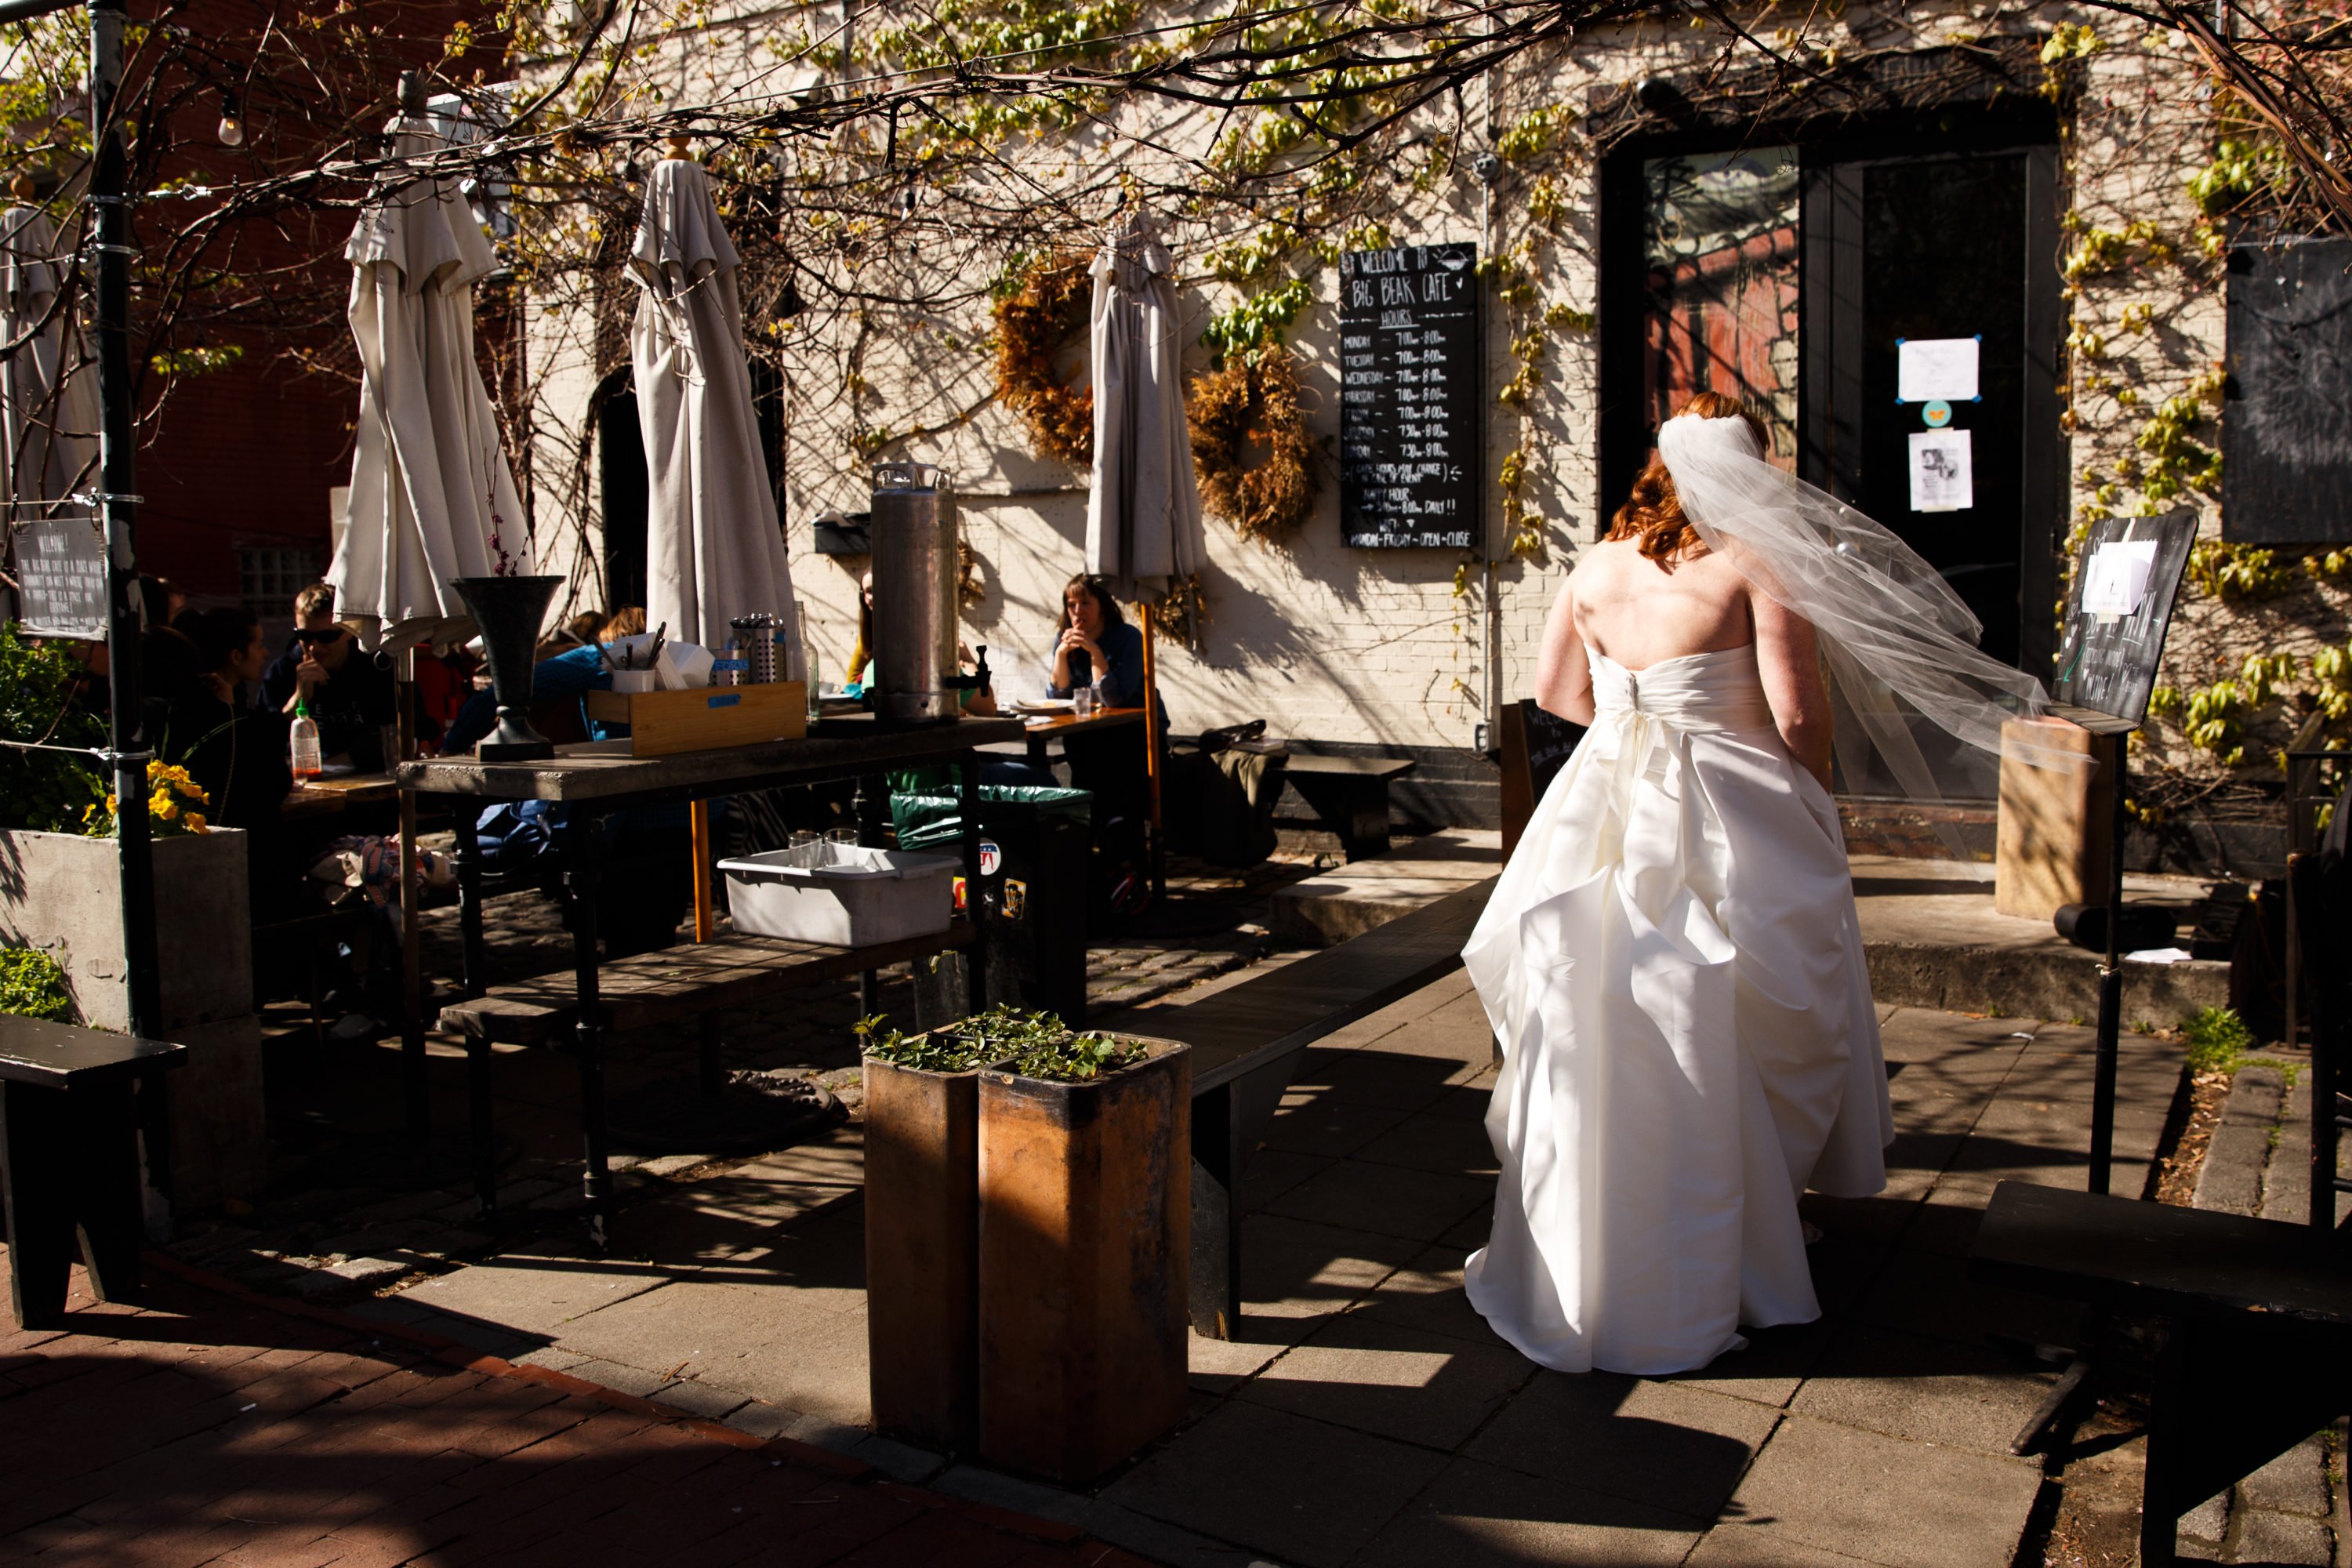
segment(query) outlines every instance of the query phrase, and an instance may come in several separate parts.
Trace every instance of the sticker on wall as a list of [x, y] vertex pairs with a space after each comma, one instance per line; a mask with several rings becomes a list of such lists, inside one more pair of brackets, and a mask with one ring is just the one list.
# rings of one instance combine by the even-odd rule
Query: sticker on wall
[[1897, 339], [1898, 402], [1974, 401], [1980, 397], [1979, 371], [1980, 337], [1927, 340]]
[[1973, 508], [1970, 432], [1960, 429], [1914, 432], [1908, 436], [1911, 510], [1921, 512], [1946, 512]]
[[1931, 429], [1942, 429], [1949, 425], [1952, 417], [1952, 410], [1949, 402], [1939, 399], [1927, 402], [1923, 406], [1921, 412], [1923, 423]]

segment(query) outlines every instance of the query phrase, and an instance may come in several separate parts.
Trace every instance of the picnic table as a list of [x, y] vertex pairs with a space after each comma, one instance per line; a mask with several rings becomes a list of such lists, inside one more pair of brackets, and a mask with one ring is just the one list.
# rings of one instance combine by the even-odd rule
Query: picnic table
[[1101, 709], [1084, 720], [1070, 712], [1023, 715], [1027, 761], [1042, 770], [1049, 765], [1051, 742], [1073, 734], [1106, 729], [1141, 725], [1146, 710], [1139, 707]]
[[281, 816], [301, 818], [339, 816], [358, 807], [397, 803], [400, 787], [392, 773], [348, 773], [298, 782], [280, 807]]
[[[631, 757], [625, 741], [562, 745], [550, 761], [486, 763], [468, 757], [405, 763], [397, 771], [400, 789], [421, 797], [442, 797], [459, 809], [458, 877], [466, 999], [444, 1009], [441, 1021], [467, 1041], [478, 1194], [487, 1213], [496, 1205], [488, 1061], [494, 1043], [551, 1044], [569, 1037], [580, 1073], [585, 1193], [592, 1234], [600, 1244], [611, 1191], [604, 1080], [604, 1036], [617, 1023], [631, 1026], [709, 1014], [714, 1008], [755, 1003], [793, 989], [959, 947], [970, 949], [968, 1002], [974, 1012], [985, 1005], [981, 924], [960, 918], [944, 933], [864, 949], [824, 948], [740, 934], [604, 964], [598, 952], [599, 836], [594, 819], [622, 809], [710, 798], [773, 787], [863, 778], [894, 770], [948, 764], [961, 769], [961, 850], [968, 887], [981, 880], [977, 747], [1019, 736], [1015, 720], [978, 718], [914, 728], [860, 715], [823, 718], [804, 738], [643, 759]], [[565, 888], [575, 955], [570, 986], [538, 979], [499, 987], [484, 986], [479, 856], [469, 851], [475, 814], [483, 805], [528, 800], [563, 804], [570, 811]], [[421, 999], [412, 988], [404, 1044], [413, 1108], [422, 1100], [424, 1068]], [[708, 856], [695, 855], [698, 907], [707, 907]], [[611, 998], [604, 987], [608, 967], [615, 979]]]

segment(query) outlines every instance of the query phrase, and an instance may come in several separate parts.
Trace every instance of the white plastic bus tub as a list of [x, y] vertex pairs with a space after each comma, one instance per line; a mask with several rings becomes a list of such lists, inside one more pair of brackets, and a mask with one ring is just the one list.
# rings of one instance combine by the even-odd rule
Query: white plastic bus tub
[[952, 879], [961, 862], [950, 856], [837, 845], [828, 841], [722, 861], [732, 922], [738, 931], [835, 946], [867, 946], [945, 931], [952, 920]]

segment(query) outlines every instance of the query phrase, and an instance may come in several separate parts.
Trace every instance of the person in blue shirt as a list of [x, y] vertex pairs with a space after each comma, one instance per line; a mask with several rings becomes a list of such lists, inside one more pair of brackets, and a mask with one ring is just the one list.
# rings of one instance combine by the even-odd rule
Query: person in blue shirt
[[1066, 699], [1078, 687], [1096, 685], [1107, 707], [1139, 707], [1144, 688], [1143, 640], [1139, 630], [1126, 622], [1106, 580], [1081, 573], [1066, 583], [1063, 594], [1065, 609], [1058, 624], [1049, 695]]
[[[1125, 620], [1106, 580], [1081, 573], [1065, 585], [1049, 689], [1051, 697], [1067, 697], [1079, 687], [1094, 685], [1105, 707], [1133, 708], [1142, 704], [1145, 687], [1142, 633]], [[1147, 757], [1141, 738], [1129, 726], [1069, 734], [1063, 742], [1074, 787], [1090, 790], [1096, 796], [1094, 817], [1099, 839], [1117, 823], [1139, 824], [1148, 815]], [[1164, 705], [1154, 700], [1155, 740], [1164, 772], [1169, 721]]]
[[[672, 942], [690, 900], [688, 816], [686, 805], [673, 804], [627, 809], [601, 818], [608, 859], [599, 923], [609, 957], [666, 946]], [[562, 847], [567, 814], [562, 807], [526, 803], [489, 807], [478, 822], [485, 864], [508, 869]], [[581, 698], [590, 690], [610, 690], [613, 675], [598, 647], [583, 647], [539, 661], [534, 667], [532, 703]], [[451, 723], [442, 745], [445, 756], [469, 752], [496, 726], [496, 704], [492, 692], [477, 691]], [[627, 726], [586, 723], [591, 738], [601, 740], [627, 733]], [[616, 615], [604, 636], [615, 637], [624, 619]]]

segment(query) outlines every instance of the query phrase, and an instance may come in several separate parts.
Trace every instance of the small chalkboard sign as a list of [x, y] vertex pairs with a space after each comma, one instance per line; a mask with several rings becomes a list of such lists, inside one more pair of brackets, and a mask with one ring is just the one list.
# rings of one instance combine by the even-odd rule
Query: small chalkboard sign
[[106, 637], [109, 616], [109, 583], [104, 542], [94, 522], [84, 517], [59, 517], [22, 523], [11, 529], [18, 596], [18, 618], [23, 631], [30, 636], [97, 641]]
[[2352, 383], [2352, 239], [2315, 238], [2233, 247], [2227, 263], [2226, 342], [2229, 374], [2221, 426], [2224, 538], [2258, 544], [2308, 544], [2352, 542], [2352, 423], [2344, 418], [2343, 390]]
[[1586, 728], [1544, 710], [1532, 699], [1522, 699], [1504, 710], [1501, 730], [1501, 805], [1505, 855], [1508, 855], [1543, 796], [1586, 732]]
[[2081, 546], [2066, 612], [2053, 696], [2056, 703], [2095, 710], [2137, 725], [2144, 721], [2176, 596], [2196, 530], [2196, 512], [2183, 509], [2160, 517], [2111, 518], [2093, 523]]
[[1341, 512], [1344, 541], [1353, 548], [1474, 548], [1480, 513], [1483, 385], [1476, 246], [1468, 242], [1349, 252], [1340, 257]]

